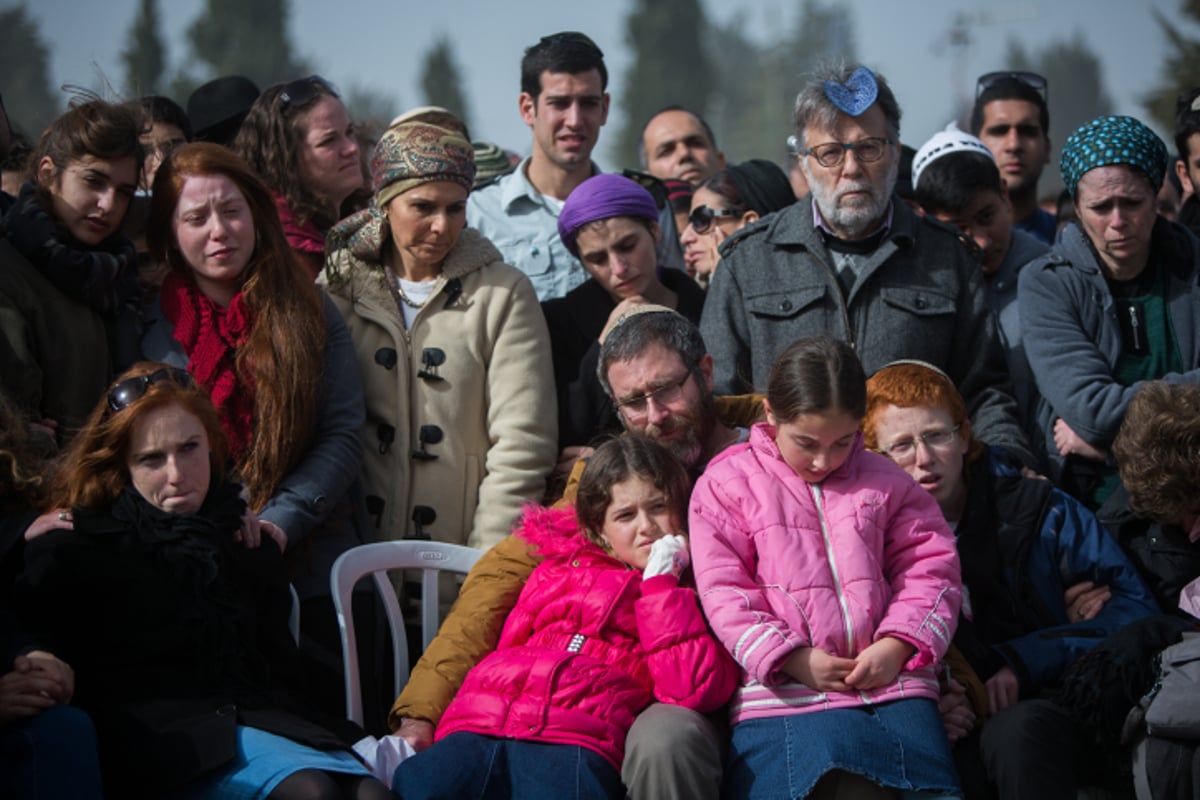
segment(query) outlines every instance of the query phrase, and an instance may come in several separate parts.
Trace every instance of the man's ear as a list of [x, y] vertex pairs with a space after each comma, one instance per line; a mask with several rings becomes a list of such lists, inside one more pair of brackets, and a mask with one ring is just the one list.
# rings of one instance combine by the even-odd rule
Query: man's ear
[[1048, 165], [1051, 163], [1052, 149], [1052, 140], [1047, 133], [1045, 137], [1046, 146], [1044, 164]]
[[606, 123], [610, 108], [610, 101], [611, 99], [609, 93], [605, 92], [603, 95], [603, 112], [600, 124], [602, 127]]
[[532, 127], [536, 118], [537, 104], [537, 99], [527, 92], [521, 92], [518, 101], [519, 114], [525, 124]]
[[1191, 180], [1185, 159], [1178, 159], [1175, 163], [1175, 167], [1176, 173], [1183, 187], [1184, 193], [1195, 193], [1196, 189]]

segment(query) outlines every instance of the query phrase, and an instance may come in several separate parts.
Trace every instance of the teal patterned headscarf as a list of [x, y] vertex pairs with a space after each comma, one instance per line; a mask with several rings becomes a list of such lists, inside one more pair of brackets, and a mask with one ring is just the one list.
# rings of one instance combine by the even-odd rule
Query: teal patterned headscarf
[[1168, 159], [1166, 145], [1152, 130], [1135, 118], [1126, 116], [1104, 116], [1085, 124], [1068, 137], [1062, 151], [1060, 165], [1063, 182], [1073, 198], [1076, 194], [1078, 183], [1084, 174], [1096, 168], [1115, 165], [1129, 165], [1146, 173], [1156, 193], [1160, 189], [1164, 179]]

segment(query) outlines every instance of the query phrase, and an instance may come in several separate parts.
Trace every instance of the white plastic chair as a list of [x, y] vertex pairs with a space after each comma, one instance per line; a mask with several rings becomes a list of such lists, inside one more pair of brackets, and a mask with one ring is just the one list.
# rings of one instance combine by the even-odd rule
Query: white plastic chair
[[404, 540], [361, 545], [346, 551], [334, 562], [331, 573], [331, 588], [342, 645], [347, 718], [362, 725], [363, 716], [357, 645], [352, 614], [352, 591], [359, 580], [369, 575], [373, 578], [386, 612], [391, 637], [394, 672], [393, 698], [398, 695], [409, 677], [407, 642], [404, 623], [394, 588], [386, 573], [397, 570], [421, 570], [421, 620], [423, 648], [428, 647], [439, 627], [438, 573], [451, 572], [465, 575], [482, 555], [482, 551], [462, 546], [422, 540]]

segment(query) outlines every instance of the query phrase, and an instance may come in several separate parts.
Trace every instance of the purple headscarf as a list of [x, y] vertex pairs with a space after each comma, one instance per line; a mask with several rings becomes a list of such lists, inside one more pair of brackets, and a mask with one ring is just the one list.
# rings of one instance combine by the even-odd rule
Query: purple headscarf
[[575, 240], [579, 229], [590, 222], [617, 217], [636, 217], [658, 222], [659, 212], [653, 197], [647, 190], [632, 180], [616, 174], [601, 174], [589, 178], [574, 189], [568, 197], [559, 216], [557, 225], [559, 234], [565, 246], [575, 257], [579, 255]]

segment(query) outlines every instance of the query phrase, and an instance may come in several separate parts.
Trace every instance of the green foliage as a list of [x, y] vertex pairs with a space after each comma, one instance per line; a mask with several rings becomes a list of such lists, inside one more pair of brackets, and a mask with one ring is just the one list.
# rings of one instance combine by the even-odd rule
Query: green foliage
[[721, 100], [710, 112], [709, 120], [730, 163], [756, 157], [773, 158], [783, 163], [785, 158], [785, 141], [794, 131], [792, 113], [796, 94], [804, 76], [823, 60], [836, 59], [855, 60], [853, 20], [847, 8], [832, 4], [825, 6], [817, 0], [802, 0], [795, 26], [788, 32], [782, 23], [769, 27], [783, 32], [777, 40], [763, 45], [749, 40], [738, 20], [727, 27], [715, 27], [709, 40], [717, 75], [716, 95]]
[[3, 92], [4, 104], [13, 127], [35, 140], [44, 127], [56, 117], [64, 104], [57, 100], [51, 88], [49, 64], [49, 51], [35, 22], [22, 5], [0, 11], [0, 88]]
[[[192, 22], [186, 33], [195, 57], [207, 67], [206, 74], [197, 77], [202, 82], [221, 76], [237, 74], [244, 75], [263, 88], [281, 82], [304, 76], [311, 71], [307, 64], [293, 52], [293, 47], [287, 32], [290, 9], [289, 0], [207, 0], [204, 12]], [[176, 80], [179, 87], [184, 89], [186, 78]]]
[[[1179, 14], [1172, 18], [1167, 18], [1157, 11], [1153, 12], [1167, 40], [1167, 46], [1164, 51], [1163, 76], [1160, 88], [1146, 95], [1142, 102], [1150, 121], [1169, 135], [1174, 133], [1177, 96], [1181, 93], [1200, 86], [1200, 36], [1194, 35], [1200, 29], [1200, 0], [1183, 0]], [[1189, 27], [1193, 35], [1186, 32]]]
[[426, 104], [440, 106], [459, 116], [469, 127], [468, 110], [465, 96], [462, 87], [462, 77], [453, 53], [449, 38], [443, 35], [436, 40], [425, 55], [421, 76], [421, 84]]
[[160, 94], [167, 56], [165, 47], [160, 32], [159, 17], [156, 0], [141, 0], [139, 11], [129, 30], [126, 47], [120, 55], [126, 71], [126, 92], [130, 98]]
[[614, 163], [623, 167], [640, 166], [641, 129], [651, 115], [666, 105], [678, 104], [704, 115], [713, 89], [713, 70], [703, 44], [707, 26], [700, 0], [637, 0], [626, 21], [626, 39], [632, 55], [632, 63], [625, 75], [621, 91], [615, 102], [624, 112], [624, 124], [612, 149]]

